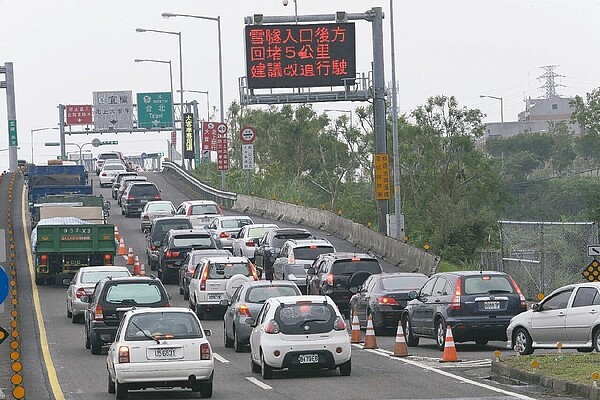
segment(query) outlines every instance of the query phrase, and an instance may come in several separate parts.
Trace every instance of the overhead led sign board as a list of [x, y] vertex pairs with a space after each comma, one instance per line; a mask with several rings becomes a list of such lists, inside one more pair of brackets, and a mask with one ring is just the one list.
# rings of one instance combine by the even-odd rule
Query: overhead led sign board
[[246, 25], [245, 31], [247, 82], [249, 89], [341, 86], [354, 83], [356, 72], [355, 27], [353, 23], [320, 23], [322, 24]]

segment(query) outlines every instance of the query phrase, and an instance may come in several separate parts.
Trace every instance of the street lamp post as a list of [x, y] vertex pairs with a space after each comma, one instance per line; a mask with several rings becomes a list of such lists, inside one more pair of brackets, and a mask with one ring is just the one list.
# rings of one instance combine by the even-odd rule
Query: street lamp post
[[184, 123], [183, 118], [184, 110], [183, 87], [183, 75], [182, 52], [182, 37], [181, 32], [166, 31], [160, 30], [150, 29], [136, 28], [136, 32], [140, 32], [142, 33], [146, 32], [163, 33], [161, 34], [178, 35], [179, 53], [179, 63], [180, 71], [179, 76], [181, 93], [180, 94], [181, 110], [180, 114], [181, 142], [181, 154], [182, 160], [181, 164], [184, 169], [185, 167], [185, 160], [184, 156], [185, 150]]
[[498, 100], [500, 101], [501, 113], [501, 121], [500, 132], [500, 136], [503, 137], [504, 131], [503, 126], [504, 122], [503, 113], [503, 99], [504, 98], [495, 96], [487, 95], [481, 95], [478, 97], [483, 98], [489, 98], [493, 99]]
[[49, 130], [57, 130], [60, 128], [56, 127], [46, 127], [42, 128], [37, 128], [31, 129], [31, 163], [34, 164], [34, 137], [33, 133], [35, 132]]
[[207, 104], [206, 102], [207, 110], [207, 121], [211, 120], [210, 119], [210, 108], [209, 97], [209, 93], [208, 91], [194, 90], [189, 90], [188, 89], [184, 90], [184, 92], [193, 93], [206, 94]]
[[350, 127], [352, 130], [353, 126], [353, 114], [351, 110], [333, 109], [326, 109], [323, 111], [328, 112], [333, 112], [348, 113], [350, 117]]
[[[171, 60], [167, 60], [145, 59], [136, 59], [133, 61], [137, 63], [144, 62], [149, 62], [167, 64], [169, 65], [170, 88], [172, 108], [172, 116], [173, 120], [172, 121], [173, 126], [172, 128], [175, 132], [175, 114], [174, 97], [173, 86], [172, 65]], [[172, 160], [172, 150], [173, 146], [172, 143], [169, 147], [169, 159]]]
[[[78, 147], [79, 151], [79, 165], [83, 165], [83, 161], [82, 150], [84, 146], [93, 144], [91, 143], [93, 142], [89, 142], [81, 144], [81, 145], [77, 143], [72, 142], [68, 142], [64, 144], [67, 145], [73, 145]], [[60, 146], [60, 142], [45, 142], [45, 146], [49, 147], [53, 147]]]
[[[218, 45], [219, 67], [219, 80], [220, 102], [220, 123], [225, 121], [224, 115], [223, 94], [223, 77], [222, 54], [221, 27], [220, 16], [214, 17], [202, 16], [198, 15], [182, 14], [170, 13], [166, 12], [162, 13], [162, 17], [166, 18], [175, 17], [184, 17], [215, 21], [217, 22], [218, 34]], [[225, 190], [225, 176], [223, 170], [221, 174], [222, 185], [222, 189]], [[182, 93], [183, 97], [183, 87], [181, 87]]]

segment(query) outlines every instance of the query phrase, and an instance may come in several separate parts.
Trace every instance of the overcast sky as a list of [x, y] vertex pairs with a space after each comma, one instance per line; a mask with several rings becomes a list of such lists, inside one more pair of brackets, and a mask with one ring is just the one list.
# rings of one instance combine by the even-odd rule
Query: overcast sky
[[[57, 104], [92, 104], [92, 91], [131, 90], [135, 92], [169, 91], [168, 65], [152, 63], [133, 63], [134, 58], [173, 60], [175, 90], [179, 88], [177, 36], [134, 32], [137, 27], [182, 32], [184, 89], [208, 91], [211, 108], [219, 103], [217, 22], [187, 18], [162, 18], [161, 13], [168, 12], [222, 17], [225, 108], [234, 100], [239, 102], [238, 79], [245, 74], [243, 35], [244, 17], [258, 13], [271, 16], [294, 15], [294, 0], [285, 8], [280, 0], [249, 1], [163, 0], [0, 0], [0, 64], [14, 62], [20, 159], [31, 159], [31, 130], [58, 125]], [[396, 71], [399, 88], [400, 113], [408, 113], [432, 95], [455, 95], [461, 105], [483, 110], [487, 122], [500, 121], [500, 101], [479, 98], [481, 94], [504, 97], [504, 121], [513, 121], [524, 108], [524, 97], [542, 97], [541, 66], [559, 65], [555, 72], [565, 77], [558, 79], [557, 93], [564, 96], [584, 95], [600, 85], [600, 35], [597, 30], [600, 19], [600, 0], [403, 0], [394, 2], [394, 19], [396, 35]], [[359, 14], [373, 7], [382, 7], [386, 16], [384, 22], [386, 82], [391, 82], [389, 0], [297, 0], [298, 14], [330, 14], [340, 10]], [[102, 140], [118, 140], [124, 153], [166, 151], [167, 133], [103, 135]], [[367, 21], [357, 21], [357, 71], [367, 73], [372, 59], [371, 26]], [[35, 132], [35, 160], [39, 162], [59, 155], [58, 147], [44, 147], [44, 141], [58, 141], [58, 130]], [[6, 93], [0, 91], [0, 150], [8, 147]], [[350, 110], [361, 104], [343, 103], [315, 104], [318, 110], [332, 108]], [[206, 113], [206, 95], [186, 93], [185, 101], [199, 100], [201, 116]], [[0, 170], [8, 168], [8, 151], [0, 151]], [[79, 135], [67, 139], [80, 143], [90, 142], [93, 138]], [[68, 152], [77, 150], [75, 146], [67, 146]]]

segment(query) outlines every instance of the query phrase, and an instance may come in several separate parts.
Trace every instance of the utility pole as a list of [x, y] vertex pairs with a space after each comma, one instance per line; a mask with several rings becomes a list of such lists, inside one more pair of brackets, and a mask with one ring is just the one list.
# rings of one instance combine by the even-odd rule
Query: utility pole
[[18, 162], [17, 164], [18, 156], [17, 152], [18, 144], [17, 124], [16, 115], [16, 107], [15, 94], [14, 79], [13, 62], [6, 62], [4, 67], [0, 66], [0, 73], [5, 74], [6, 80], [4, 81], [0, 81], [0, 88], [6, 88], [7, 106], [8, 132], [9, 132], [9, 170], [14, 172], [17, 168]]

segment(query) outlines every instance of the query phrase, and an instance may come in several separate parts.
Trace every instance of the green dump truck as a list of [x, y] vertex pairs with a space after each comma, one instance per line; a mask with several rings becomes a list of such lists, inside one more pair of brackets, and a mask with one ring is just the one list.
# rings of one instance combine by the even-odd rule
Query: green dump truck
[[114, 265], [117, 246], [114, 236], [114, 224], [91, 224], [74, 217], [58, 217], [56, 218], [41, 219], [33, 231], [31, 236], [35, 267], [35, 280], [37, 285], [57, 283], [61, 283], [66, 279], [71, 279], [79, 268], [85, 266], [93, 266]]

